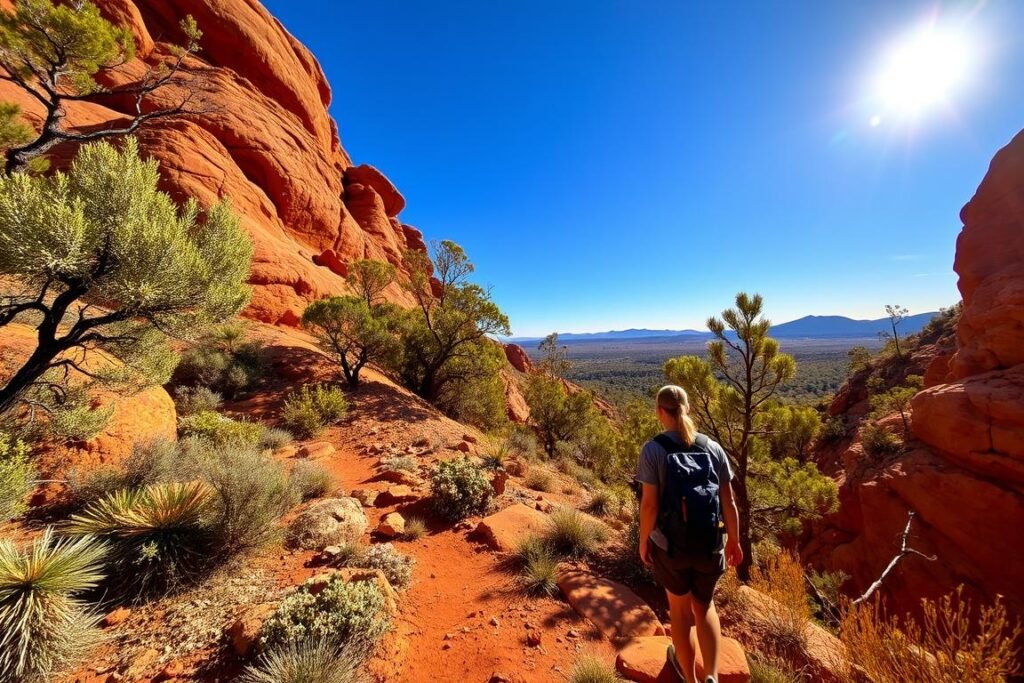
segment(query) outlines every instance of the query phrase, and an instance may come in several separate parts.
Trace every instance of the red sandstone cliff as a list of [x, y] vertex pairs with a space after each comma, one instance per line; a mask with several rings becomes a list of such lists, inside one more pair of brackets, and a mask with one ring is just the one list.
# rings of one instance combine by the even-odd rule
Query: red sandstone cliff
[[[886, 596], [899, 609], [914, 610], [922, 596], [936, 596], [964, 583], [968, 592], [989, 602], [1003, 594], [1017, 614], [1024, 610], [1024, 558], [1021, 543], [1024, 520], [1024, 131], [996, 155], [977, 192], [960, 213], [964, 226], [958, 239], [955, 264], [964, 305], [956, 330], [956, 349], [929, 348], [918, 361], [927, 360], [926, 387], [913, 400], [910, 450], [892, 462], [872, 462], [855, 440], [839, 453], [819, 452], [824, 467], [838, 467], [842, 507], [806, 545], [803, 554], [815, 564], [851, 574], [857, 591], [866, 587], [894, 556], [908, 509], [916, 512], [913, 548], [939, 556], [936, 562], [908, 556], [886, 582]], [[849, 386], [839, 393], [833, 410], [859, 419], [864, 407], [850, 397], [857, 391]]]
[[[204, 33], [199, 56], [186, 62], [186, 72], [203, 75], [205, 82], [194, 103], [206, 113], [186, 120], [155, 122], [138, 133], [144, 153], [160, 160], [165, 189], [177, 196], [193, 195], [206, 205], [228, 196], [256, 244], [251, 280], [255, 291], [247, 315], [265, 322], [294, 325], [306, 301], [343, 289], [346, 263], [365, 257], [399, 263], [403, 249], [424, 249], [421, 233], [398, 219], [406, 202], [390, 181], [372, 166], [354, 166], [340, 143], [335, 122], [327, 112], [332, 92], [314, 56], [255, 0], [93, 0], [109, 19], [132, 28], [138, 42], [138, 59], [125, 67], [116, 79], [129, 83], [170, 50], [166, 40], [184, 42], [177, 24], [187, 14], [193, 15]], [[95, 126], [120, 117], [118, 103], [105, 101], [106, 106], [74, 102], [69, 108], [69, 121], [76, 126]], [[30, 118], [39, 116], [39, 106], [9, 83], [0, 83], [0, 101], [17, 101]], [[178, 94], [166, 89], [151, 103], [170, 102]], [[404, 302], [407, 295], [396, 285], [389, 293], [393, 301]]]

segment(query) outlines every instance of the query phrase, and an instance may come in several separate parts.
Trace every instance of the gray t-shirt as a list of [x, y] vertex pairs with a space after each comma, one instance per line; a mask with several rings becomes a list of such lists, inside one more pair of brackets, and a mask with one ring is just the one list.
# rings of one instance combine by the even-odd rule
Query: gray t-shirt
[[[659, 492], [663, 489], [665, 480], [667, 476], [667, 451], [655, 441], [651, 440], [645, 444], [640, 455], [636, 476], [636, 480], [642, 483], [657, 485]], [[716, 466], [720, 486], [725, 486], [733, 477], [728, 457], [723, 448], [716, 441], [708, 439], [707, 449], [717, 462]], [[667, 539], [657, 527], [651, 534], [651, 541], [663, 549], [668, 549]], [[663, 433], [680, 445], [685, 442], [677, 431], [667, 431]]]

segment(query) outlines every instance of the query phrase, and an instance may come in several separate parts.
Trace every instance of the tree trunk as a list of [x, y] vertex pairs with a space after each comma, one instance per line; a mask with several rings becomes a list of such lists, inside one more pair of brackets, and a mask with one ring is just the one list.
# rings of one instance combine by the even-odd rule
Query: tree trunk
[[3, 415], [15, 407], [22, 396], [49, 368], [50, 364], [60, 352], [59, 348], [49, 345], [40, 345], [0, 391], [0, 415]]
[[738, 511], [739, 539], [740, 545], [743, 552], [743, 560], [736, 569], [738, 578], [744, 582], [749, 581], [751, 568], [753, 563], [750, 530], [750, 503], [745, 478], [738, 478], [734, 483], [734, 492]]

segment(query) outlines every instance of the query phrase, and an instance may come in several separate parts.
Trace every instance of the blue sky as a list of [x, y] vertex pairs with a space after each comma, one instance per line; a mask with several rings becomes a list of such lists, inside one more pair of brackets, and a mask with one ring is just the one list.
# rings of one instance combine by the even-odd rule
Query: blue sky
[[[451, 238], [464, 246], [519, 335], [641, 327], [698, 328], [743, 289], [764, 294], [768, 316], [778, 323], [812, 313], [881, 318], [885, 303], [900, 303], [919, 313], [958, 300], [952, 263], [961, 207], [971, 197], [993, 154], [1024, 125], [1023, 1], [995, 0], [985, 3], [754, 0], [734, 3], [656, 0], [321, 1], [267, 0], [267, 7], [318, 56], [334, 89], [333, 114], [339, 123], [342, 142], [356, 163], [371, 163], [390, 177], [408, 200], [401, 218], [433, 239]], [[928, 22], [963, 41], [968, 67], [945, 98], [911, 116], [897, 112], [876, 86], [894, 46]]]

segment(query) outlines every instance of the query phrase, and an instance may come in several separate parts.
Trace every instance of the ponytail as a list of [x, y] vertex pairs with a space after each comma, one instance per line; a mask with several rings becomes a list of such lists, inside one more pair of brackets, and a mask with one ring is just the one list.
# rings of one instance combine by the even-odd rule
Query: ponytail
[[687, 394], [683, 388], [673, 385], [667, 385], [658, 392], [656, 401], [658, 406], [674, 417], [676, 421], [676, 428], [687, 445], [692, 445], [696, 439], [697, 431], [697, 426], [689, 414], [689, 402]]

